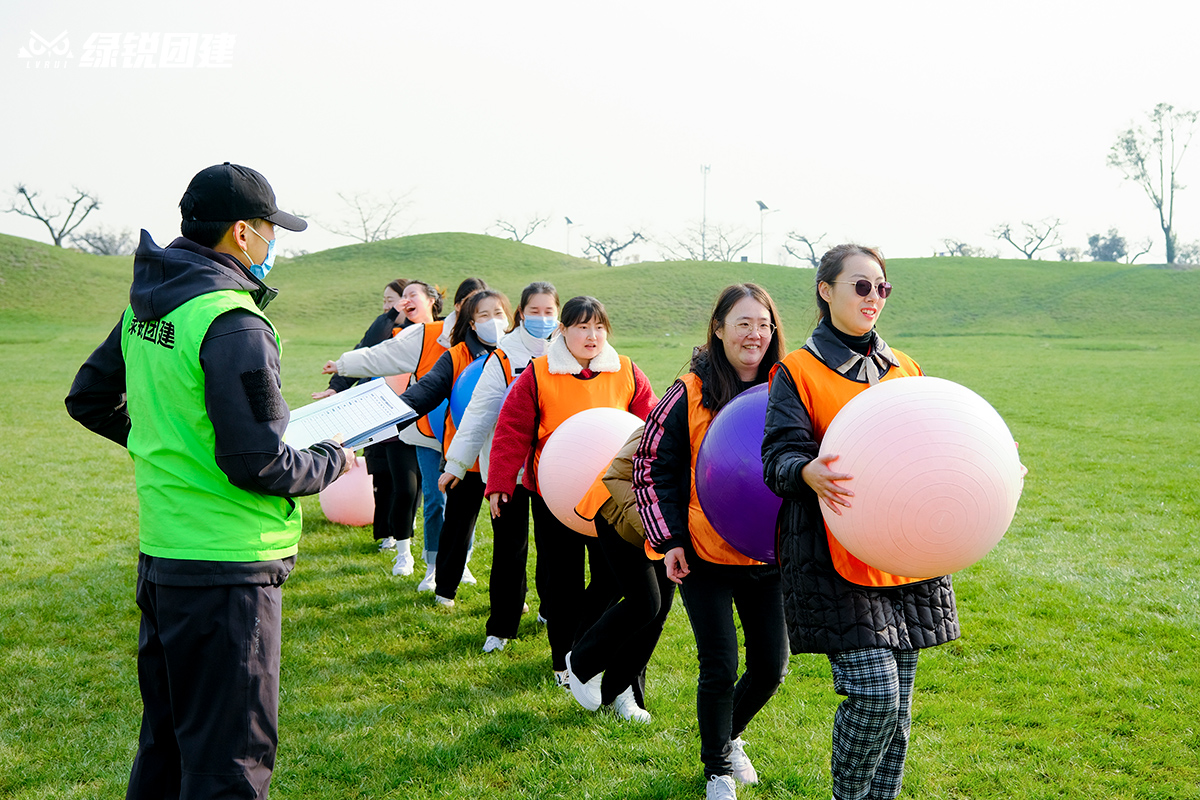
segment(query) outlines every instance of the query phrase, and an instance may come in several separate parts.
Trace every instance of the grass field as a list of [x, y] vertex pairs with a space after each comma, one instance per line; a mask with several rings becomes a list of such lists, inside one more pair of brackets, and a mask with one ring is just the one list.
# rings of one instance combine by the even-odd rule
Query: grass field
[[[927, 372], [963, 383], [993, 402], [1013, 430], [1030, 473], [1013, 528], [987, 559], [955, 576], [963, 637], [922, 655], [904, 796], [917, 798], [1200, 798], [1200, 529], [1200, 355], [1200, 272], [1140, 266], [959, 259], [896, 260], [888, 268], [895, 290], [879, 327], [889, 343], [915, 357]], [[285, 587], [281, 747], [271, 795], [281, 798], [682, 798], [703, 796], [695, 715], [695, 651], [685, 614], [677, 603], [650, 668], [648, 728], [585, 712], [553, 685], [545, 636], [531, 617], [503, 653], [481, 655], [490, 549], [488, 522], [482, 516], [472, 569], [481, 580], [449, 614], [415, 591], [416, 579], [394, 579], [365, 531], [328, 523], [309, 497], [299, 566]], [[97, 258], [0, 235], [0, 356], [10, 385], [0, 419], [0, 674], [0, 797], [23, 799], [120, 797], [135, 746], [140, 707], [134, 662], [138, 617], [133, 601], [137, 539], [131, 469], [124, 451], [78, 427], [61, 404], [76, 368], [108, 331], [125, 305], [130, 260]], [[324, 385], [319, 366], [353, 344], [376, 313], [382, 284], [396, 276], [418, 277], [449, 285], [476, 273], [515, 297], [529, 279], [550, 279], [565, 298], [585, 291], [606, 301], [615, 322], [614, 344], [642, 365], [660, 394], [685, 364], [721, 285], [749, 279], [765, 285], [781, 306], [790, 348], [803, 344], [812, 322], [811, 271], [752, 264], [644, 264], [610, 268], [511, 242], [464, 234], [436, 234], [327, 251], [280, 264], [271, 277], [283, 292], [269, 310], [284, 338], [285, 396], [294, 407]], [[786, 684], [745, 735], [763, 783], [738, 791], [745, 798], [828, 798], [829, 731], [836, 702], [824, 657], [793, 656]]]

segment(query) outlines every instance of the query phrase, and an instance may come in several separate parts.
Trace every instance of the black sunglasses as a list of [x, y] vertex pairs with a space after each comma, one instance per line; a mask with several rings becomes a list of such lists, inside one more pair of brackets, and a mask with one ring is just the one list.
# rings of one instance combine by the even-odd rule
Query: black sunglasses
[[853, 282], [849, 281], [830, 281], [834, 283], [851, 284], [855, 286], [855, 290], [858, 295], [862, 297], [868, 297], [871, 293], [872, 287], [876, 290], [878, 295], [881, 299], [885, 299], [889, 296], [893, 286], [885, 280], [877, 285], [873, 285], [869, 280], [861, 279]]

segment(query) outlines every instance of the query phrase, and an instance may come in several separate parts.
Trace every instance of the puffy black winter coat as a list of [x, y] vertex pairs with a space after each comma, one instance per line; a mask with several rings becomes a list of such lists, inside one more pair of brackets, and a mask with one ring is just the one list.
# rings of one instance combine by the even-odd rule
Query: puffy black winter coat
[[[949, 575], [899, 587], [873, 588], [853, 584], [841, 577], [834, 568], [817, 496], [801, 477], [801, 469], [819, 453], [819, 443], [814, 439], [812, 422], [788, 370], [778, 367], [772, 380], [763, 443], [764, 478], [769, 488], [784, 500], [778, 519], [777, 556], [782, 577], [786, 619], [792, 653], [832, 653], [854, 649], [880, 647], [903, 650], [930, 647], [956, 639], [960, 634], [951, 579]], [[821, 352], [832, 363], [840, 364], [850, 357], [849, 349], [821, 326], [813, 333]]]

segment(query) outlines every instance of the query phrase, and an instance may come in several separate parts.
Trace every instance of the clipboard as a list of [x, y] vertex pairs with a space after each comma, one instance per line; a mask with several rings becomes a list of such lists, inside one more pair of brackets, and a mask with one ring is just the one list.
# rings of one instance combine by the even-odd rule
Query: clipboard
[[398, 425], [416, 417], [416, 412], [409, 406], [382, 380], [371, 380], [292, 411], [283, 440], [291, 447], [301, 449], [339, 434], [343, 436], [343, 447], [354, 449], [395, 435], [395, 430]]

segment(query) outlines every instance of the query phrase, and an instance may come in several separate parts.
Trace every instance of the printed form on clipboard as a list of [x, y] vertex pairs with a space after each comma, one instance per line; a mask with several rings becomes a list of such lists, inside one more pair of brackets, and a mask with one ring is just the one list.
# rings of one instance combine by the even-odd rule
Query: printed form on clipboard
[[409, 406], [382, 380], [372, 380], [304, 406], [291, 413], [284, 440], [291, 448], [302, 449], [320, 441], [342, 434], [344, 447], [354, 449], [395, 436], [399, 424], [416, 417], [416, 412]]

